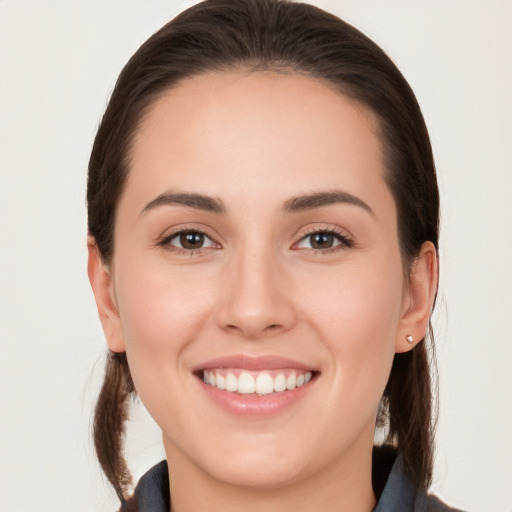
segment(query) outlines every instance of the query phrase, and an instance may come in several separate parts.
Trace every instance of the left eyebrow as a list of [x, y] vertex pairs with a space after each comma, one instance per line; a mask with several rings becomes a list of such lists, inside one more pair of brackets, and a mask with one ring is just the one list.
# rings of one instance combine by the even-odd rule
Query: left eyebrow
[[369, 205], [361, 199], [347, 192], [339, 190], [332, 191], [322, 191], [300, 196], [294, 197], [285, 202], [282, 210], [287, 213], [301, 212], [307, 210], [311, 210], [338, 203], [353, 205], [361, 208], [365, 210], [373, 216], [375, 216], [375, 213]]

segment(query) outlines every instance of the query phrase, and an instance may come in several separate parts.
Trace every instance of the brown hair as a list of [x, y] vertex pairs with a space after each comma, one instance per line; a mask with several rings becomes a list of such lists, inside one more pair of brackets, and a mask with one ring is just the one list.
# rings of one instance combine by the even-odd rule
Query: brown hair
[[[96, 136], [90, 159], [87, 196], [89, 233], [94, 238], [104, 261], [110, 263], [114, 248], [114, 229], [116, 210], [130, 166], [130, 147], [136, 130], [149, 106], [166, 91], [187, 77], [218, 70], [250, 70], [289, 69], [331, 84], [343, 94], [370, 108], [377, 116], [387, 172], [385, 178], [396, 203], [400, 246], [406, 273], [424, 241], [431, 241], [438, 248], [439, 198], [431, 146], [423, 117], [411, 88], [394, 64], [378, 46], [356, 29], [335, 16], [310, 5], [282, 0], [208, 0], [186, 10], [148, 39], [131, 58], [121, 72]], [[410, 352], [395, 355], [392, 371], [382, 399], [379, 419], [388, 425], [386, 444], [395, 446], [402, 456], [405, 470], [418, 489], [428, 487], [432, 474], [433, 452], [433, 405], [430, 356], [426, 343], [420, 343]], [[94, 436], [96, 449], [101, 466], [122, 501], [126, 498], [130, 479], [122, 448], [127, 398], [135, 392], [125, 354], [115, 354], [108, 357], [104, 382], [95, 411]]]

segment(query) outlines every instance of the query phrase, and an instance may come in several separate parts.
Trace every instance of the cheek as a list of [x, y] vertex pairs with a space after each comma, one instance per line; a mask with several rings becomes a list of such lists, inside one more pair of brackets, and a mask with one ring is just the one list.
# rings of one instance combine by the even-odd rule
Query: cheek
[[312, 318], [317, 318], [320, 324], [334, 332], [346, 333], [347, 337], [341, 340], [349, 345], [357, 345], [361, 348], [368, 344], [377, 343], [396, 331], [402, 306], [403, 280], [401, 267], [397, 262], [385, 259], [379, 264], [369, 260], [367, 264], [349, 265], [333, 269], [322, 279], [315, 280], [324, 284], [311, 287], [304, 291], [304, 302], [308, 301]]
[[205, 280], [187, 269], [181, 271], [169, 268], [165, 263], [155, 262], [150, 259], [138, 262], [134, 257], [121, 260], [116, 275], [116, 295], [127, 351], [134, 350], [141, 345], [147, 350], [155, 350], [183, 345], [193, 336], [195, 329], [199, 327], [208, 303], [209, 289], [204, 285]]
[[322, 288], [316, 288], [314, 293], [309, 294], [310, 321], [313, 327], [321, 336], [331, 359], [332, 378], [336, 384], [335, 388], [350, 392], [350, 400], [353, 404], [364, 403], [375, 404], [379, 401], [388, 378], [395, 351], [395, 340], [401, 312], [403, 279], [401, 266], [394, 260], [343, 269], [332, 273], [331, 277]]
[[143, 263], [139, 265], [135, 262], [125, 259], [116, 268], [116, 296], [121, 322], [121, 327], [132, 376], [138, 393], [144, 403], [151, 410], [151, 404], [163, 400], [167, 402], [169, 390], [183, 372], [181, 355], [197, 336], [205, 322], [205, 317], [212, 308], [210, 299], [211, 295], [199, 281], [182, 273], [170, 272], [164, 265]]

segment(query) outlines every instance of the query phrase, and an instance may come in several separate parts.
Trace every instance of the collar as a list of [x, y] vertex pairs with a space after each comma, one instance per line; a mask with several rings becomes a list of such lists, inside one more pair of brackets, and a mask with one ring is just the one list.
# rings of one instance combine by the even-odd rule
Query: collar
[[[395, 451], [374, 449], [373, 476], [373, 483], [375, 492], [378, 498], [378, 503], [372, 512], [420, 512], [425, 511], [448, 512], [462, 512], [448, 507], [435, 497], [422, 492], [417, 492], [414, 486], [404, 473], [400, 455], [397, 457]], [[120, 512], [129, 512], [134, 509], [135, 501], [138, 505], [138, 512], [169, 512], [170, 508], [169, 480], [167, 462], [164, 460], [153, 467], [141, 478], [135, 490], [134, 497], [122, 505]]]

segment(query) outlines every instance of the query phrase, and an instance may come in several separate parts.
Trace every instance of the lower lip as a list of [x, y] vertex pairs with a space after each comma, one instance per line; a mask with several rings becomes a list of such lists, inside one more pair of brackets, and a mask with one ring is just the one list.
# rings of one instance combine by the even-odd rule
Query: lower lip
[[308, 383], [294, 389], [281, 392], [272, 393], [264, 395], [248, 394], [242, 394], [221, 390], [198, 379], [199, 383], [205, 392], [215, 403], [229, 412], [238, 416], [253, 417], [262, 417], [274, 415], [290, 407], [301, 399], [310, 392], [316, 381], [315, 377], [308, 382]]

